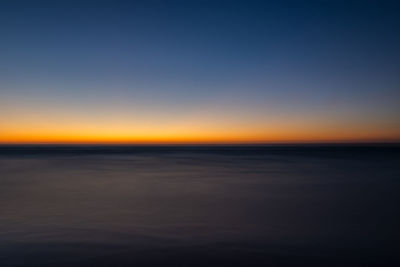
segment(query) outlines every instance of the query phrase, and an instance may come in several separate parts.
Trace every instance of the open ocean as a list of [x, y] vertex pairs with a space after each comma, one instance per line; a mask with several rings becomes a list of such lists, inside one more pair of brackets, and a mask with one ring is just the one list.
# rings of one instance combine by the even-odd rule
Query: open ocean
[[282, 146], [269, 146], [0, 146], [0, 267], [21, 266], [400, 266], [400, 145], [310, 145]]

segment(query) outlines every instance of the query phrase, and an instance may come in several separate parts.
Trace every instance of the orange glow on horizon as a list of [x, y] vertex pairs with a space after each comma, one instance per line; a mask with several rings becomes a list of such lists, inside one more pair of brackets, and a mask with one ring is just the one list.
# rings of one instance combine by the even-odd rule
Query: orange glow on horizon
[[306, 143], [369, 142], [400, 142], [400, 127], [396, 124], [365, 122], [356, 122], [342, 118], [338, 119], [334, 117], [309, 117], [290, 115], [275, 116], [261, 113], [253, 116], [238, 114], [231, 112], [227, 115], [213, 111], [204, 111], [193, 114], [180, 114], [176, 116], [169, 116], [158, 113], [145, 114], [140, 116], [126, 115], [122, 112], [114, 114], [75, 113], [55, 111], [44, 112], [36, 109], [35, 112], [24, 110], [17, 113], [10, 113], [0, 121], [0, 144], [244, 144], [267, 143]]
[[344, 133], [323, 133], [320, 131], [302, 131], [272, 131], [268, 133], [249, 134], [220, 132], [221, 133], [196, 133], [190, 132], [159, 134], [139, 134], [117, 133], [113, 134], [107, 133], [73, 132], [67, 133], [47, 132], [37, 132], [16, 133], [0, 134], [0, 144], [250, 144], [273, 143], [311, 143], [370, 142], [400, 142], [399, 135], [376, 135], [370, 133], [366, 134], [362, 132], [353, 132], [352, 134]]

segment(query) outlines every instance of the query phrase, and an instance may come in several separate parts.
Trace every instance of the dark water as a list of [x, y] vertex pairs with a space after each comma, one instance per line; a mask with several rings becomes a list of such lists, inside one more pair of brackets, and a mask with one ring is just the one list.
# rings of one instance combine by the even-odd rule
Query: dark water
[[400, 233], [400, 146], [286, 146], [252, 147], [66, 147], [0, 146], [0, 266], [314, 266], [394, 266], [399, 263]]

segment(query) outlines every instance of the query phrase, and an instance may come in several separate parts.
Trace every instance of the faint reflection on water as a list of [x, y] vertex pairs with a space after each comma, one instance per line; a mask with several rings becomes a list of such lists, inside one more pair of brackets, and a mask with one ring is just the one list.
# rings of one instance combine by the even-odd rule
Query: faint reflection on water
[[381, 263], [389, 265], [398, 261], [393, 249], [400, 240], [397, 228], [400, 222], [398, 211], [400, 166], [398, 150], [390, 153], [354, 153], [349, 158], [347, 150], [333, 154], [327, 151], [316, 154], [283, 152], [243, 153], [238, 152], [214, 153], [203, 151], [178, 151], [174, 153], [86, 153], [65, 154], [61, 153], [11, 154], [3, 153], [0, 158], [0, 266], [105, 266], [156, 265], [243, 266], [272, 264], [285, 266], [296, 264], [332, 266], [361, 264], [365, 266]]

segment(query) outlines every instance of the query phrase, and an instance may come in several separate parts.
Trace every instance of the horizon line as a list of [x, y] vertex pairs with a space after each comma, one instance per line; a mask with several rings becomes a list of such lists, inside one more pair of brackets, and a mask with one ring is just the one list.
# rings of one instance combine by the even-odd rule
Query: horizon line
[[220, 142], [200, 143], [132, 143], [89, 143], [72, 143], [61, 142], [21, 143], [0, 143], [0, 147], [11, 146], [144, 146], [142, 147], [151, 146], [216, 146], [279, 146], [302, 145], [400, 145], [400, 140], [398, 141], [321, 141], [299, 142], [256, 142], [252, 143], [236, 142], [230, 142], [224, 143]]

